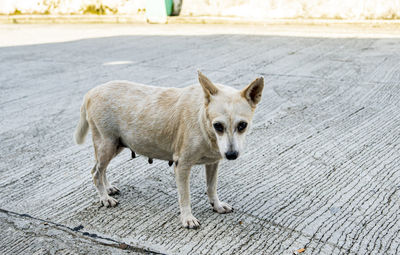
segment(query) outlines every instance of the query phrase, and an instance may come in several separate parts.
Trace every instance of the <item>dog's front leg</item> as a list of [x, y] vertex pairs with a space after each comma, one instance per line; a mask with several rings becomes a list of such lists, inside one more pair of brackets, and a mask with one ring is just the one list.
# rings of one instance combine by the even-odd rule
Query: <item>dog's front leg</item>
[[217, 212], [222, 214], [225, 213], [229, 213], [233, 211], [233, 208], [228, 204], [219, 200], [217, 193], [217, 183], [218, 167], [218, 163], [214, 163], [216, 164], [212, 164], [206, 165], [206, 173], [207, 189], [207, 193], [210, 204], [213, 206], [213, 210]]
[[175, 167], [175, 176], [178, 190], [180, 210], [181, 214], [181, 221], [184, 227], [189, 228], [197, 228], [200, 226], [200, 222], [192, 215], [190, 201], [190, 175], [191, 165], [185, 165], [184, 162], [179, 161], [179, 162]]

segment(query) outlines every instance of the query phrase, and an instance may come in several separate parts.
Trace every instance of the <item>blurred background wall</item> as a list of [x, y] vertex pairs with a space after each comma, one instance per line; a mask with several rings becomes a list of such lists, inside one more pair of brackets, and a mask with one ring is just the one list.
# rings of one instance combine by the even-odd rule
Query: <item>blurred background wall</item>
[[400, 0], [183, 0], [182, 15], [201, 15], [224, 16], [247, 17], [256, 19], [275, 18], [316, 18], [339, 19], [387, 19], [400, 18]]
[[[299, 18], [347, 19], [400, 19], [400, 0], [183, 0], [180, 15], [183, 16], [206, 16], [239, 17], [253, 19]], [[103, 15], [112, 14], [120, 14], [137, 15], [145, 13], [146, 7], [146, 1], [153, 1], [151, 0], [0, 0], [0, 14], [99, 14]], [[180, 1], [174, 1], [176, 6], [180, 5]]]
[[146, 0], [0, 0], [0, 13], [3, 14], [98, 14], [102, 15], [113, 14], [131, 14], [133, 15], [140, 14], [145, 11]]

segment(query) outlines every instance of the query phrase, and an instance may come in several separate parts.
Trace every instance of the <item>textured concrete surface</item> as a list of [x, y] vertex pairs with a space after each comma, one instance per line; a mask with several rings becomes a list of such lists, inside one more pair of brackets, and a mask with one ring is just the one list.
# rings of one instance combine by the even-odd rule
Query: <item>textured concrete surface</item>
[[[400, 48], [399, 31], [394, 30], [389, 34], [381, 34], [361, 29], [355, 33], [331, 32], [329, 27], [322, 27], [317, 34], [313, 28], [280, 27], [280, 32], [268, 27], [172, 26], [120, 27], [116, 26], [0, 26], [0, 192], [0, 254], [87, 254], [117, 254], [149, 252], [171, 254], [291, 254], [294, 250], [305, 248], [304, 254], [398, 254], [400, 250], [400, 102]], [[90, 174], [94, 161], [90, 139], [81, 147], [73, 143], [72, 134], [79, 118], [79, 108], [84, 94], [92, 87], [112, 79], [125, 79], [160, 86], [185, 86], [196, 82], [196, 69], [202, 69], [212, 80], [240, 88], [259, 75], [264, 75], [266, 84], [263, 100], [257, 111], [253, 129], [248, 138], [247, 153], [235, 162], [222, 162], [219, 178], [219, 197], [235, 207], [235, 213], [224, 215], [214, 214], [206, 199], [203, 167], [197, 167], [192, 171], [191, 188], [193, 213], [203, 223], [200, 230], [181, 229], [178, 218], [179, 213], [173, 169], [165, 162], [155, 160], [151, 166], [143, 156], [130, 161], [130, 151], [125, 151], [112, 161], [108, 170], [110, 179], [121, 189], [120, 206], [111, 209], [101, 208]]]

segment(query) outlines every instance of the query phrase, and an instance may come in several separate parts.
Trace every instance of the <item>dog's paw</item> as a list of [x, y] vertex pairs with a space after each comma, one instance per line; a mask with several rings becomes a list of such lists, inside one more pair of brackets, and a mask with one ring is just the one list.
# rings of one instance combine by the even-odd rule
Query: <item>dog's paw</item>
[[191, 214], [186, 216], [181, 216], [181, 220], [183, 227], [191, 229], [196, 229], [200, 227], [200, 222]]
[[214, 211], [219, 213], [222, 214], [229, 213], [233, 211], [233, 210], [232, 206], [224, 202], [219, 201], [216, 203], [211, 203], [212, 206]]
[[109, 207], [113, 207], [117, 206], [118, 202], [117, 200], [109, 196], [105, 197], [100, 199], [102, 206]]
[[119, 194], [120, 192], [120, 191], [117, 187], [113, 186], [109, 186], [111, 187], [107, 188], [107, 191], [108, 195], [112, 195]]

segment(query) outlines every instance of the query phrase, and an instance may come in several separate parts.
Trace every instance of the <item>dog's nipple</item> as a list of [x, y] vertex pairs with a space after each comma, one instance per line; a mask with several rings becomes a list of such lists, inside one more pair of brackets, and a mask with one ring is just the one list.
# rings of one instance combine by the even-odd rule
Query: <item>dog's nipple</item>
[[148, 159], [149, 164], [152, 164], [153, 163], [153, 159], [151, 158]]

